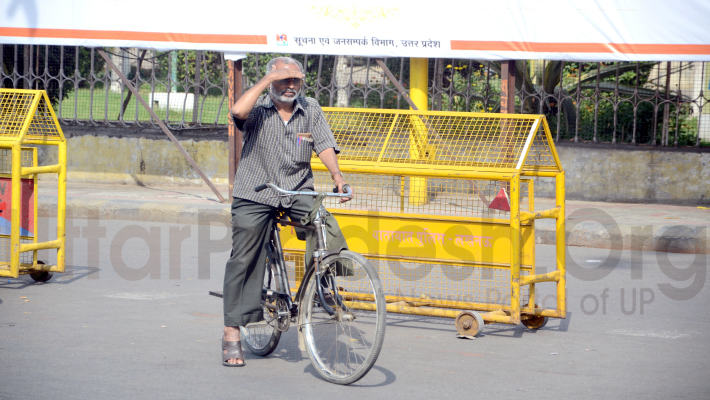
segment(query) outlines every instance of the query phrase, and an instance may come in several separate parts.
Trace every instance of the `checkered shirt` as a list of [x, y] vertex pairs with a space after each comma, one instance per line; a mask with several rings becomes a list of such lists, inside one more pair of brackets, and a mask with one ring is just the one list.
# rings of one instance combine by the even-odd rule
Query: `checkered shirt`
[[[337, 155], [339, 150], [320, 106], [315, 99], [300, 96], [296, 99], [293, 113], [286, 126], [269, 96], [265, 94], [259, 98], [246, 120], [240, 120], [234, 117], [235, 124], [243, 133], [244, 144], [235, 178], [232, 196], [276, 207], [280, 205], [287, 208], [291, 206], [292, 201], [291, 197], [275, 198], [277, 192], [270, 188], [257, 193], [254, 188], [266, 182], [272, 182], [285, 190], [314, 190], [314, 181], [310, 163], [313, 150], [318, 154], [324, 150], [333, 147]], [[297, 133], [311, 133], [312, 142], [298, 138]]]

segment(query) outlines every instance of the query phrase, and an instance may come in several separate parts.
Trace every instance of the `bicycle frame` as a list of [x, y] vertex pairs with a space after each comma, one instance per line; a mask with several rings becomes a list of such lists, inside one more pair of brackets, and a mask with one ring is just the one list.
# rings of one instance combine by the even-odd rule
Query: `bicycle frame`
[[[314, 272], [319, 277], [321, 272], [319, 268], [324, 258], [327, 254], [327, 247], [326, 228], [321, 215], [321, 210], [319, 209], [313, 222], [313, 227], [303, 226], [300, 224], [278, 218], [274, 218], [271, 230], [269, 243], [267, 245], [267, 255], [268, 259], [273, 261], [276, 266], [276, 270], [274, 279], [278, 279], [281, 288], [284, 288], [284, 293], [275, 292], [264, 289], [262, 294], [266, 297], [270, 297], [274, 296], [282, 298], [286, 302], [293, 318], [302, 297], [305, 293], [306, 286], [303, 282], [308, 282]], [[314, 252], [313, 257], [314, 262], [307, 269], [304, 274], [302, 282], [293, 299], [290, 295], [291, 291], [280, 238], [280, 229], [279, 224], [288, 225], [302, 228], [315, 230], [317, 234], [317, 248]], [[335, 312], [326, 301], [321, 285], [318, 285], [317, 291], [321, 304], [328, 314], [333, 315]], [[343, 301], [336, 288], [334, 290], [336, 295], [334, 300], [336, 304], [343, 305]], [[264, 273], [269, 274], [269, 267]], [[322, 205], [320, 209], [325, 209]]]
[[[262, 296], [269, 297], [276, 296], [286, 301], [291, 315], [293, 316], [304, 293], [305, 284], [301, 284], [295, 296], [295, 303], [290, 294], [290, 288], [279, 232], [279, 223], [317, 231], [317, 247], [313, 255], [314, 264], [310, 268], [308, 264], [302, 282], [308, 282], [314, 272], [320, 277], [322, 261], [327, 254], [327, 246], [326, 227], [321, 216], [325, 208], [321, 205], [313, 221], [313, 226], [306, 226], [276, 217], [272, 219], [271, 237], [267, 247], [267, 255], [270, 262], [275, 262], [276, 268], [275, 278], [281, 282], [280, 287], [285, 288], [285, 293], [277, 293], [264, 289]], [[278, 192], [283, 196], [304, 195], [318, 196], [319, 192], [309, 191], [288, 191], [280, 188], [268, 181], [254, 189], [258, 192], [270, 187]], [[325, 300], [321, 285], [318, 285], [317, 290], [321, 304], [330, 315], [334, 315], [334, 311]], [[343, 186], [345, 193], [327, 193], [326, 196], [341, 197], [347, 197], [353, 193], [348, 184]], [[334, 287], [336, 304], [343, 305], [342, 298]], [[264, 305], [271, 308], [264, 299]], [[270, 269], [266, 268], [265, 274], [269, 273]]]

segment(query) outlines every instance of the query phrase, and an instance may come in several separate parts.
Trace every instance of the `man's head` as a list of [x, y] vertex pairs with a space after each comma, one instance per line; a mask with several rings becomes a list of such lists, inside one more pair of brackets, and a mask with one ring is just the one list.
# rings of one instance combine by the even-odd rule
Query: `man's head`
[[[270, 85], [270, 93], [273, 100], [283, 103], [293, 103], [300, 92], [301, 86], [301, 81], [297, 82], [293, 79], [288, 79], [287, 82], [282, 82], [276, 81]], [[278, 57], [269, 61], [266, 66], [266, 71], [270, 72], [273, 70], [283, 69], [284, 68], [297, 70], [303, 73], [303, 65], [298, 61], [289, 57]]]

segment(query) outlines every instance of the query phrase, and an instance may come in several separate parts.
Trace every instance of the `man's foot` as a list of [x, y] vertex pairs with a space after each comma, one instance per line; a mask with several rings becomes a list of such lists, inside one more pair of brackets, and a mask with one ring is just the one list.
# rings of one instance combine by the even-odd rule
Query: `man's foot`
[[[228, 342], [235, 342], [233, 341], [240, 342], [240, 332], [239, 327], [225, 327], [224, 332], [223, 341]], [[244, 364], [244, 360], [239, 358], [231, 358], [226, 361], [229, 364], [237, 365], [238, 364]], [[223, 354], [227, 354], [227, 350], [223, 350]]]

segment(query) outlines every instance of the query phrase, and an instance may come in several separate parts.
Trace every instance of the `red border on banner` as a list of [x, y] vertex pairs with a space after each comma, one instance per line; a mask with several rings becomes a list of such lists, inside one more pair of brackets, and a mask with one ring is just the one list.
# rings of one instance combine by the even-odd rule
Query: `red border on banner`
[[123, 40], [166, 42], [203, 43], [234, 44], [243, 44], [266, 45], [267, 41], [266, 35], [242, 35], [208, 34], [178, 33], [156, 32], [118, 31], [94, 30], [85, 30], [63, 29], [26, 28], [0, 27], [0, 36], [11, 37], [30, 37], [45, 38]]
[[554, 43], [532, 42], [500, 41], [481, 41], [451, 40], [451, 50], [483, 51], [508, 51], [542, 53], [610, 53], [633, 54], [681, 54], [710, 55], [710, 45], [700, 44], [636, 44], [614, 43]]

